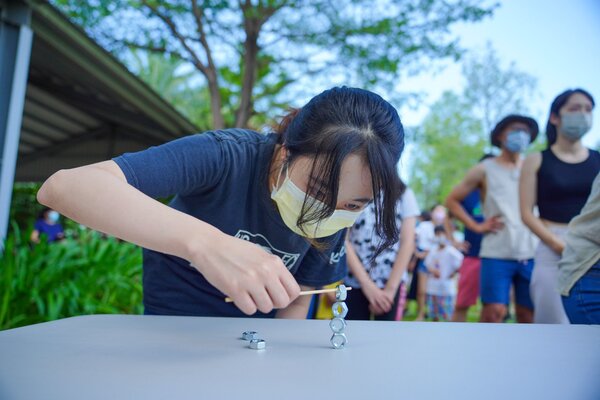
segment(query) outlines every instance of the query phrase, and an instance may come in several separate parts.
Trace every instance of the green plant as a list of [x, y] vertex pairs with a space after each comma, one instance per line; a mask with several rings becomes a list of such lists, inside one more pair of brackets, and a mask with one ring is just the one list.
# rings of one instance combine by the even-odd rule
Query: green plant
[[0, 329], [6, 329], [73, 316], [87, 314], [115, 313], [138, 314], [142, 312], [142, 261], [141, 250], [134, 245], [109, 237], [105, 237], [98, 232], [79, 227], [76, 237], [69, 237], [62, 242], [50, 243], [43, 242], [33, 247], [28, 241], [31, 228], [23, 232], [13, 222], [11, 233], [6, 239], [4, 252], [0, 259]]

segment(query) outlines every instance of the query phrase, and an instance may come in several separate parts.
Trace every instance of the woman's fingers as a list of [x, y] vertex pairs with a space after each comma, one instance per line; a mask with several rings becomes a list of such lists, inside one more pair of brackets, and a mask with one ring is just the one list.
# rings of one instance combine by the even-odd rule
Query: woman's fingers
[[248, 293], [241, 293], [236, 296], [232, 298], [234, 303], [241, 311], [247, 315], [251, 315], [256, 313], [257, 309], [256, 305], [254, 301]]
[[[301, 289], [297, 282], [291, 273], [286, 269], [279, 275], [279, 280], [281, 284], [285, 290], [289, 299], [288, 304], [295, 300], [299, 296]], [[283, 305], [282, 308], [288, 305]]]
[[270, 313], [273, 309], [273, 303], [269, 294], [265, 288], [258, 287], [252, 292], [250, 294], [258, 310], [264, 313]]
[[297, 283], [280, 258], [266, 252], [256, 245], [243, 240], [224, 235], [215, 241], [210, 253], [202, 255], [202, 259], [197, 262], [192, 262], [211, 284], [231, 298], [236, 306], [246, 314], [252, 314], [259, 310], [264, 313], [268, 313], [275, 308], [285, 308], [299, 295], [300, 289]]

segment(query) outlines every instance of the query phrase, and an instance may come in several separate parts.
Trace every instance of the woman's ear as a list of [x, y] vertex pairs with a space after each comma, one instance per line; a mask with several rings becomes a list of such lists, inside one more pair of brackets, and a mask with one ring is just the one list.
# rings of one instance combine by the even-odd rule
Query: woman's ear
[[558, 128], [558, 126], [560, 122], [560, 118], [557, 114], [553, 113], [551, 113], [549, 120], [551, 124]]
[[283, 163], [287, 160], [288, 156], [288, 152], [289, 153], [287, 148], [283, 143], [280, 148], [279, 155], [279, 160], [282, 164]]

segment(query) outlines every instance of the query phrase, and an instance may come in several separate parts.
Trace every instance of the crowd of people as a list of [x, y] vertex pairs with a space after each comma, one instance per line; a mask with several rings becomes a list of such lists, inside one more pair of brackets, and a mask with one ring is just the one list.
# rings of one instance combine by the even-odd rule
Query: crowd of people
[[[543, 323], [600, 322], [600, 283], [596, 277], [600, 262], [600, 219], [598, 213], [597, 186], [592, 188], [600, 170], [600, 153], [582, 145], [581, 139], [591, 128], [594, 98], [582, 88], [563, 92], [553, 101], [546, 128], [547, 149], [523, 156], [530, 144], [536, 140], [539, 132], [538, 124], [531, 117], [515, 114], [504, 117], [490, 133], [491, 144], [501, 150], [497, 156], [485, 154], [446, 198], [446, 207], [437, 204], [428, 212], [421, 213], [411, 189], [406, 188], [397, 206], [396, 220], [400, 230], [400, 240], [381, 254], [374, 254], [378, 237], [374, 229], [374, 213], [371, 206], [349, 230], [347, 248], [349, 274], [343, 283], [358, 289], [349, 293], [350, 312], [347, 319], [366, 319], [401, 320], [407, 298], [417, 301], [416, 321], [427, 317], [436, 321], [465, 321], [469, 309], [480, 299], [482, 306], [480, 322], [501, 322], [507, 319], [511, 301], [514, 305], [516, 321]], [[455, 219], [464, 226], [464, 236], [455, 235]], [[406, 289], [409, 269], [413, 273], [408, 296]], [[407, 256], [414, 249], [413, 257]]]
[[[144, 247], [144, 302], [146, 314], [306, 318], [311, 297], [299, 295], [301, 291], [342, 282], [354, 289], [348, 293], [348, 319], [402, 320], [407, 299], [417, 300], [417, 320], [465, 321], [469, 309], [481, 299], [481, 322], [504, 322], [513, 302], [517, 322], [562, 323], [600, 323], [600, 177], [600, 153], [582, 145], [581, 138], [591, 129], [594, 98], [583, 89], [568, 90], [553, 100], [546, 128], [548, 149], [523, 156], [540, 131], [534, 118], [513, 114], [500, 120], [490, 134], [491, 144], [500, 150], [496, 155], [484, 155], [442, 203], [422, 213], [412, 190], [401, 181], [395, 169], [404, 147], [404, 130], [396, 110], [380, 96], [366, 90], [342, 87], [325, 91], [285, 117], [273, 134], [262, 134], [249, 130], [231, 129], [190, 136], [139, 152], [126, 154], [104, 162], [57, 172], [45, 182], [38, 194], [39, 202], [89, 227]], [[317, 316], [327, 315], [327, 295], [317, 309]], [[154, 199], [174, 196], [168, 206]], [[457, 222], [464, 227], [464, 236], [457, 233]], [[44, 227], [55, 219], [48, 213]], [[232, 298], [233, 304], [222, 301], [226, 295]]]

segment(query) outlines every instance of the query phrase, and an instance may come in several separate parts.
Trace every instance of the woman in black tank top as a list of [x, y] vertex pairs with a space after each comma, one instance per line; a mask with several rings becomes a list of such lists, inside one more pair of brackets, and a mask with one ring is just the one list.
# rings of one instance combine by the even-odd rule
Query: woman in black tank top
[[[541, 241], [537, 249], [530, 290], [534, 306], [534, 322], [543, 323], [568, 323], [557, 288], [558, 262], [565, 246], [564, 239], [567, 225], [571, 219], [578, 215], [589, 196], [594, 179], [600, 170], [600, 153], [582, 146], [581, 137], [591, 129], [592, 121], [592, 110], [595, 104], [592, 96], [582, 88], [564, 91], [553, 101], [546, 129], [548, 144], [547, 150], [531, 154], [525, 160], [520, 179], [520, 203], [522, 220]], [[533, 214], [533, 210], [536, 204], [539, 210], [539, 217]]]

